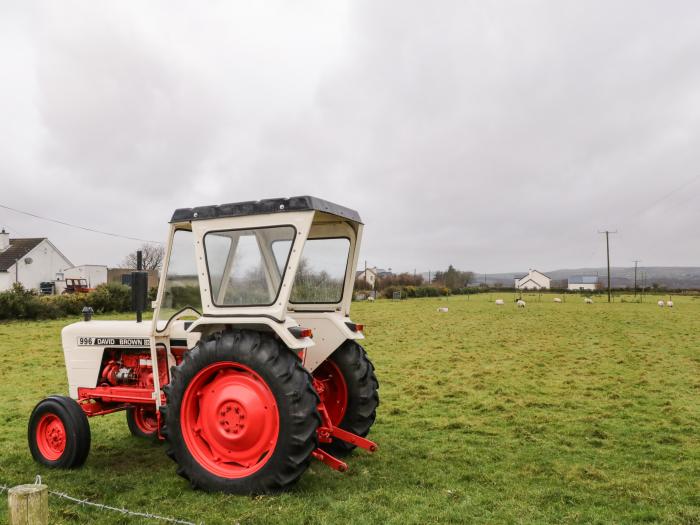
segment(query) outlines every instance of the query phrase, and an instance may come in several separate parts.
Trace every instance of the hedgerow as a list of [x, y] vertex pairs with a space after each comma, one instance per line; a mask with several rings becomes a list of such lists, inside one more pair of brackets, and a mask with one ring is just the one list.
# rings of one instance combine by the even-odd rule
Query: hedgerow
[[66, 294], [54, 296], [42, 296], [31, 290], [27, 290], [19, 284], [15, 284], [11, 290], [4, 292], [0, 292], [0, 320], [8, 320], [21, 319], [25, 320], [52, 319], [69, 316], [79, 315], [85, 306], [91, 306], [96, 313], [109, 312], [120, 312], [131, 311], [131, 293], [129, 287], [118, 283], [109, 283], [97, 286], [95, 290], [85, 294]]

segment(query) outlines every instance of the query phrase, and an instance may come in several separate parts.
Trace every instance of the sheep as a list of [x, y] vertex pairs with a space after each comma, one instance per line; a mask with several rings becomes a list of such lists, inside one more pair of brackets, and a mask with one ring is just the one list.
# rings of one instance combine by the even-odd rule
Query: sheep
[[587, 304], [593, 304], [593, 300], [589, 297], [585, 297], [587, 298], [584, 298], [584, 303]]
[[368, 298], [367, 296], [367, 301], [373, 302], [374, 300], [375, 302], [375, 298], [373, 296], [369, 296]]
[[522, 299], [519, 299], [516, 303], [518, 308], [525, 308], [526, 304]]
[[553, 300], [554, 303], [560, 303], [563, 301], [560, 298], [556, 297]]
[[672, 300], [668, 300], [666, 304], [667, 307], [671, 308], [675, 305], [674, 304]]
[[439, 307], [438, 309], [437, 307], [437, 312], [443, 313], [447, 313], [448, 312], [448, 308], [446, 307]]
[[663, 300], [659, 300], [657, 303], [658, 306], [660, 307], [664, 307], [665, 304]]
[[496, 305], [504, 305], [504, 300], [502, 299], [497, 299], [495, 302]]

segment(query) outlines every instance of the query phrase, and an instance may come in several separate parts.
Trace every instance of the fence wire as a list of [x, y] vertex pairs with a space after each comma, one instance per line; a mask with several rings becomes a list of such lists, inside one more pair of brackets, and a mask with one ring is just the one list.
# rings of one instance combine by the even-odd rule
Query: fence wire
[[[84, 499], [73, 497], [64, 492], [55, 491], [49, 490], [48, 493], [53, 496], [84, 506], [95, 508], [102, 511], [106, 511], [117, 512], [123, 515], [154, 520], [180, 525], [203, 525], [203, 522], [197, 523], [176, 518], [168, 517], [146, 512], [134, 511], [124, 508], [120, 508], [104, 504], [94, 502]], [[0, 494], [8, 491], [10, 487], [6, 485], [0, 485]], [[41, 476], [37, 475], [33, 484], [42, 484]]]

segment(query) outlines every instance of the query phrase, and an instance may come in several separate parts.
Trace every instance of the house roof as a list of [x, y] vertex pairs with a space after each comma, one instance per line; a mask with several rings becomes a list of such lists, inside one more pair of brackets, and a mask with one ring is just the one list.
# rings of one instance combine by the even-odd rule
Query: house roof
[[46, 238], [16, 238], [14, 239], [10, 239], [10, 246], [5, 250], [0, 253], [0, 272], [5, 272], [15, 264], [16, 260], [20, 259], [24, 257], [44, 240]]
[[533, 269], [531, 269], [528, 273], [518, 276], [517, 274], [514, 278], [517, 280], [521, 280], [528, 276], [532, 273], [536, 273], [546, 278], [551, 280], [551, 278], [545, 274], [537, 270]]
[[568, 284], [597, 284], [599, 280], [599, 276], [586, 276], [580, 275], [582, 276], [571, 276], [568, 280]]
[[529, 283], [533, 283], [535, 286], [539, 287], [543, 286], [531, 279], [528, 279], [527, 281], [520, 283], [518, 283], [517, 287], [523, 287]]

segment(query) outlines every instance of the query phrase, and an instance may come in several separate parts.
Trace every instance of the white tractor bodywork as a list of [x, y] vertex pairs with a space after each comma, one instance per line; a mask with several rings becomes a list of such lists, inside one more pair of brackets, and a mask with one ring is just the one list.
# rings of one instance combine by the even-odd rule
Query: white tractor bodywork
[[[310, 373], [347, 340], [365, 338], [350, 321], [349, 315], [363, 225], [355, 212], [310, 197], [301, 197], [175, 211], [170, 227], [165, 259], [154, 309], [153, 321], [88, 321], [71, 324], [62, 330], [62, 340], [71, 398], [80, 399], [79, 389], [94, 389], [100, 384], [105, 350], [121, 349], [150, 353], [151, 360], [142, 364], [153, 368], [152, 396], [157, 408], [162, 403], [160, 378], [164, 371], [158, 369], [158, 350], [165, 348], [169, 370], [175, 363], [173, 346], [186, 346], [189, 350], [203, 337], [230, 327], [272, 332], [291, 350], [302, 357], [304, 366]], [[293, 301], [291, 297], [296, 285], [301, 286], [298, 278], [300, 265], [307, 264], [303, 249], [311, 241], [333, 241], [343, 245], [348, 241], [344, 275], [339, 296], [323, 301]], [[263, 282], [258, 273], [264, 274], [264, 286], [255, 292], [275, 299], [259, 305], [237, 304], [227, 298], [232, 292], [243, 277], [235, 275], [236, 267], [244, 259], [240, 251], [244, 246], [258, 246], [260, 264], [254, 277]], [[179, 274], [173, 251], [177, 235], [191, 238], [196, 274]], [[171, 312], [177, 286], [184, 290], [198, 287], [200, 303]], [[229, 242], [228, 255], [215, 259], [207, 244]], [[293, 331], [299, 327], [313, 329], [313, 338], [297, 336]], [[288, 256], [282, 265], [280, 255], [289, 246]], [[317, 250], [323, 260], [326, 256], [322, 250]]]

